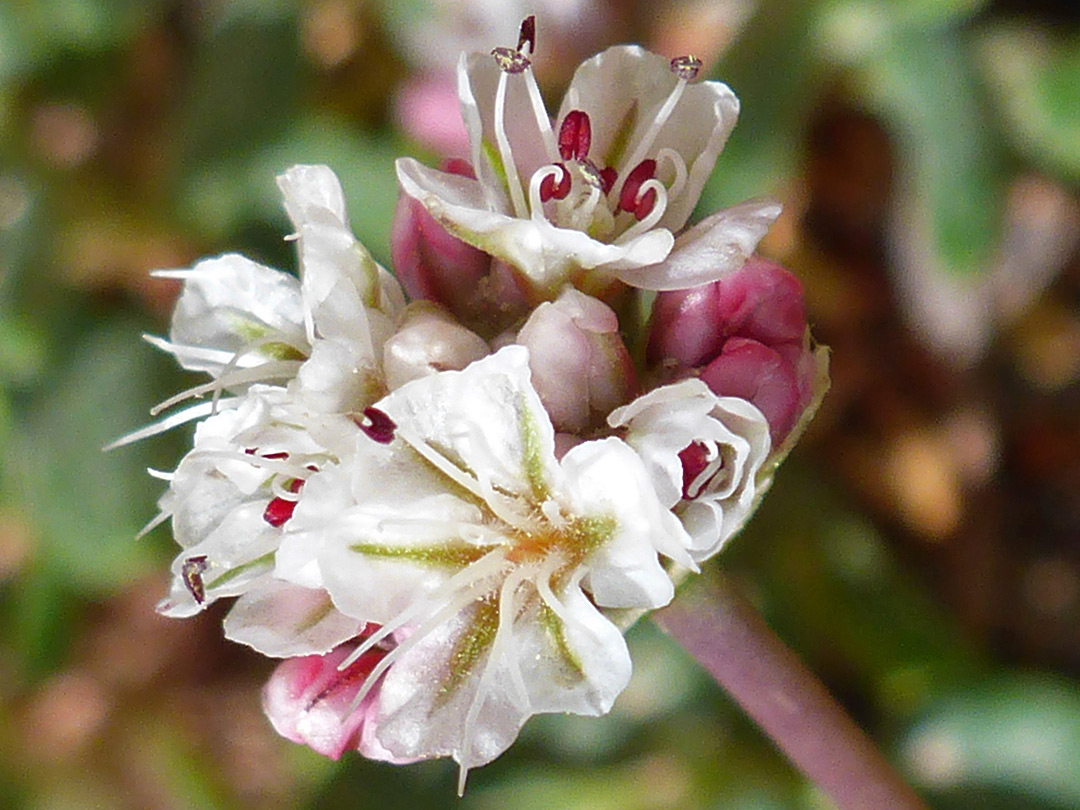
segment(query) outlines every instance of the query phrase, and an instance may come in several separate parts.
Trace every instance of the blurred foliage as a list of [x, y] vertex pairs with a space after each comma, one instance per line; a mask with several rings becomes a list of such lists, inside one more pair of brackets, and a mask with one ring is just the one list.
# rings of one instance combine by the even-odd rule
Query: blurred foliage
[[[346, 758], [337, 765], [277, 738], [259, 713], [258, 692], [270, 663], [220, 640], [220, 612], [183, 624], [154, 616], [172, 549], [165, 530], [135, 541], [160, 489], [145, 468], [171, 469], [186, 439], [183, 431], [103, 456], [101, 445], [144, 422], [149, 405], [185, 384], [168, 362], [137, 340], [140, 332], [162, 333], [175, 289], [145, 273], [230, 249], [287, 269], [294, 261], [272, 176], [294, 162], [327, 162], [342, 177], [356, 233], [386, 263], [398, 155], [421, 151], [393, 128], [390, 93], [412, 70], [388, 33], [427, 13], [425, 2], [210, 0], [15, 0], [0, 5], [0, 806], [7, 808], [247, 807], [714, 808], [819, 810], [829, 807], [677, 647], [645, 621], [630, 631], [635, 679], [608, 718], [538, 717], [503, 759], [473, 774], [464, 800], [454, 797], [455, 769], [445, 761], [398, 768]], [[822, 260], [811, 235], [788, 223], [772, 243], [775, 253], [802, 265], [816, 317], [836, 348], [837, 388], [809, 442], [783, 472], [760, 514], [725, 559], [778, 632], [797, 649], [940, 808], [1080, 808], [1080, 690], [1070, 677], [1014, 671], [984, 628], [950, 603], [948, 584], [934, 588], [936, 572], [974, 578], [982, 547], [957, 554], [956, 568], [903, 543], [922, 526], [888, 454], [915, 430], [894, 401], [858, 404], [863, 377], [843, 382], [853, 362], [888, 369], [912, 399], [935, 377], [896, 324], [865, 308], [873, 288], [835, 256]], [[742, 117], [703, 196], [702, 211], [767, 193], [782, 195], [798, 218], [813, 122], [835, 106], [873, 116], [896, 152], [892, 197], [906, 216], [876, 223], [875, 243], [916, 238], [926, 265], [946, 274], [991, 280], [1005, 230], [1006, 186], [1034, 170], [1074, 195], [1080, 169], [1080, 36], [1026, 14], [1005, 13], [980, 0], [792, 0], [760, 3], [728, 49], [710, 55], [743, 101]], [[994, 496], [1031, 492], [1015, 482], [1046, 481], [1024, 504], [1054, 503], [1062, 542], [1038, 547], [1047, 560], [1070, 560], [1069, 478], [1054, 448], [1080, 446], [1037, 431], [1074, 412], [1078, 370], [1050, 350], [1077, 345], [1079, 287], [1065, 282], [1059, 329], [1042, 342], [1065, 400], [1035, 400]], [[611, 9], [642, 42], [694, 34], [665, 28], [692, 4], [611, 3]], [[964, 378], [963, 386], [996, 392], [1018, 414], [1034, 395], [1015, 380], [1004, 348], [988, 380]], [[1039, 668], [1078, 660], [1026, 630], [1012, 658]], [[906, 434], [860, 445], [849, 431], [878, 417]], [[915, 477], [935, 481], [944, 438], [917, 458]], [[916, 408], [936, 427], [942, 399], [930, 391]], [[1069, 568], [1032, 568], [1060, 584], [1068, 598]], [[1053, 616], [1075, 628], [1076, 593]], [[960, 489], [970, 518], [985, 484]], [[959, 470], [962, 452], [952, 448], [939, 467]], [[885, 472], [869, 477], [860, 452]], [[1043, 525], [1018, 511], [1015, 524]]]

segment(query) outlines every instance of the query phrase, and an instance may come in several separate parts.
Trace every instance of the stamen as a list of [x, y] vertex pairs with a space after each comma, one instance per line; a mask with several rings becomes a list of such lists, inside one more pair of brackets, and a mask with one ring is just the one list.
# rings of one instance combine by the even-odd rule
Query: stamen
[[585, 160], [588, 154], [591, 142], [591, 124], [588, 114], [580, 110], [571, 110], [565, 117], [560, 127], [559, 138], [559, 150], [561, 157], [565, 160]]
[[[499, 592], [499, 608], [497, 629], [474, 695], [465, 718], [463, 729], [461, 759], [467, 761], [470, 757], [477, 720], [490, 691], [490, 684], [500, 659], [512, 633], [512, 627], [516, 613], [514, 597], [529, 573], [527, 568], [519, 568], [511, 573], [505, 580]], [[463, 763], [459, 775], [458, 792], [459, 796], [463, 795], [468, 769]]]
[[[555, 164], [540, 170], [536, 173], [530, 183], [530, 202], [535, 216], [537, 207], [533, 195], [533, 187], [539, 175], [538, 193], [540, 203], [545, 203], [552, 199], [565, 199], [570, 193], [572, 186], [572, 178], [569, 172], [563, 164]], [[555, 177], [560, 177], [557, 183]]]
[[675, 198], [680, 194], [685, 185], [688, 175], [685, 162], [681, 155], [673, 149], [666, 147], [659, 150], [657, 158], [658, 165], [664, 161], [670, 162], [675, 172], [675, 178], [668, 187], [668, 194], [669, 198]]
[[[641, 196], [641, 189], [644, 183], [654, 177], [657, 165], [655, 160], [649, 159], [641, 162], [626, 176], [620, 193], [617, 211], [636, 212]], [[636, 217], [640, 220], [643, 217]]]
[[686, 55], [673, 58], [670, 63], [670, 67], [673, 73], [681, 79], [685, 81], [691, 81], [696, 78], [703, 64], [701, 60], [691, 55]]
[[155, 416], [179, 402], [213, 392], [216, 399], [224, 389], [232, 386], [254, 383], [272, 379], [281, 379], [294, 377], [302, 363], [298, 361], [276, 361], [222, 375], [211, 382], [193, 387], [173, 396], [152, 408], [150, 414]]
[[522, 219], [527, 216], [526, 204], [519, 174], [513, 156], [513, 152], [505, 128], [506, 87], [509, 73], [505, 68], [500, 75], [495, 97], [494, 118], [495, 136], [504, 168], [515, 216]]
[[[168, 431], [177, 426], [210, 415], [213, 410], [213, 403], [205, 402], [189, 407], [120, 437], [101, 448], [106, 452], [119, 448]], [[239, 403], [239, 397], [218, 401], [218, 407], [233, 407]]]
[[461, 570], [428, 596], [417, 599], [390, 621], [366, 638], [337, 668], [345, 669], [366, 652], [373, 648], [432, 605], [444, 599], [451, 599], [457, 591], [468, 592], [468, 601], [476, 597], [471, 589], [478, 583], [499, 572], [505, 562], [505, 551], [500, 548], [493, 551]]
[[635, 217], [645, 216], [628, 229], [615, 240], [615, 244], [622, 244], [652, 229], [660, 220], [666, 209], [668, 199], [666, 190], [661, 182], [651, 178], [641, 186], [641, 194], [634, 210]]
[[296, 508], [298, 501], [278, 497], [271, 500], [267, 505], [264, 511], [263, 516], [264, 521], [274, 528], [278, 528], [290, 520]]
[[181, 567], [181, 578], [186, 588], [198, 604], [202, 605], [205, 601], [205, 588], [202, 575], [209, 567], [207, 555], [198, 555], [185, 559]]
[[374, 407], [367, 407], [362, 413], [363, 419], [353, 418], [353, 422], [370, 438], [374, 441], [381, 444], [390, 444], [394, 439], [397, 425], [386, 413]]
[[535, 41], [536, 37], [535, 28], [535, 15], [530, 15], [522, 21], [519, 31], [519, 37], [517, 49], [520, 52], [526, 53], [524, 46], [528, 45], [528, 49], [527, 53], [531, 55], [535, 53]]
[[676, 84], [628, 159], [623, 162], [622, 166], [637, 166], [647, 155], [660, 131], [666, 123], [685, 90], [688, 80], [677, 72], [678, 79]]
[[617, 171], [612, 167], [606, 167], [599, 172], [601, 180], [601, 188], [604, 194], [608, 194], [614, 185], [618, 177]]
[[492, 49], [491, 53], [500, 69], [505, 74], [520, 74], [530, 67], [531, 61], [527, 55], [517, 50], [506, 47], [497, 47]]

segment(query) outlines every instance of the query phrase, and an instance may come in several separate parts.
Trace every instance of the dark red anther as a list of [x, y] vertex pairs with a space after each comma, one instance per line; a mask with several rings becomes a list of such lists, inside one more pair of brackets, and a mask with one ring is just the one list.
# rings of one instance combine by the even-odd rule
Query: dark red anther
[[535, 15], [530, 15], [523, 20], [520, 27], [517, 49], [520, 53], [526, 44], [529, 46], [529, 55], [535, 53]]
[[[264, 511], [263, 517], [266, 522], [275, 528], [281, 526], [291, 518], [296, 507], [297, 501], [284, 498], [276, 497], [270, 501]], [[292, 493], [298, 493], [303, 487], [305, 480], [301, 478], [294, 478], [288, 482], [285, 488]], [[310, 466], [309, 470], [315, 471], [318, 469]]]
[[[638, 220], [642, 220], [655, 203], [656, 195], [654, 190], [648, 192], [639, 200], [640, 189], [643, 184], [654, 177], [656, 169], [656, 161], [652, 159], [645, 159], [630, 172], [625, 181], [620, 194], [618, 210], [632, 212]], [[648, 199], [648, 206], [644, 205]]]
[[617, 171], [612, 167], [606, 167], [598, 172], [601, 179], [601, 188], [604, 194], [609, 193], [613, 187], [618, 177]]
[[198, 555], [185, 559], [181, 567], [181, 578], [186, 588], [198, 604], [202, 605], [205, 600], [205, 587], [201, 576], [209, 567], [207, 555]]
[[367, 407], [362, 413], [362, 418], [354, 418], [355, 424], [370, 438], [377, 443], [388, 444], [395, 438], [396, 423], [384, 412], [374, 407]]
[[580, 110], [571, 110], [565, 117], [560, 127], [558, 140], [560, 155], [565, 160], [583, 160], [587, 157], [591, 142], [591, 124], [588, 114]]
[[270, 525], [276, 528], [281, 526], [291, 519], [298, 501], [277, 497], [269, 502], [264, 510], [263, 519]]
[[652, 210], [657, 198], [657, 193], [655, 188], [649, 188], [640, 198], [637, 203], [633, 212], [636, 219], [639, 221], [643, 220]]
[[683, 468], [683, 480], [682, 495], [684, 499], [694, 499], [701, 491], [691, 494], [690, 489], [695, 480], [708, 465], [708, 460], [706, 448], [702, 443], [696, 442], [689, 445], [678, 454]]
[[570, 173], [563, 164], [554, 164], [560, 171], [558, 183], [555, 174], [546, 174], [541, 181], [539, 191], [541, 202], [546, 202], [552, 199], [565, 199], [570, 193], [572, 186], [572, 179]]

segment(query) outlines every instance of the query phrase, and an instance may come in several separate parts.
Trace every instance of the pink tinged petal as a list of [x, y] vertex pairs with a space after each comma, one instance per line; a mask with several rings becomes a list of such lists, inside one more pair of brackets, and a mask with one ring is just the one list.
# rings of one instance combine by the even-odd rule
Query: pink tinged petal
[[749, 400], [763, 413], [769, 423], [773, 446], [779, 446], [798, 420], [803, 406], [799, 375], [793, 364], [776, 350], [754, 340], [743, 338], [732, 338], [725, 343], [722, 352], [701, 371], [700, 377], [718, 396], [734, 396]]
[[[336, 760], [348, 749], [360, 745], [364, 727], [375, 722], [378, 690], [373, 691], [355, 710], [350, 711], [350, 705], [366, 677], [385, 653], [376, 650], [365, 654], [343, 672], [336, 669], [350, 651], [350, 647], [341, 647], [326, 655], [291, 658], [279, 665], [263, 690], [263, 709], [279, 734], [295, 742], [307, 745], [317, 752]], [[377, 756], [381, 751], [369, 749], [362, 752], [371, 758], [399, 761], [390, 756]]]
[[230, 610], [224, 622], [225, 636], [231, 640], [251, 647], [264, 655], [277, 658], [326, 653], [356, 635], [365, 624], [336, 610], [324, 590], [303, 587], [275, 579], [268, 580], [242, 594]]
[[617, 315], [603, 303], [568, 287], [556, 301], [542, 304], [534, 311], [517, 336], [517, 342], [529, 349], [529, 362], [533, 384], [557, 431], [581, 434], [591, 427], [601, 426], [609, 411], [628, 400], [636, 389], [637, 383], [630, 355], [620, 335]]
[[736, 272], [750, 256], [758, 243], [781, 212], [781, 204], [769, 201], [751, 201], [713, 214], [679, 236], [672, 250], [665, 260], [654, 265], [624, 269], [616, 275], [630, 286], [661, 291], [685, 289], [714, 281]]

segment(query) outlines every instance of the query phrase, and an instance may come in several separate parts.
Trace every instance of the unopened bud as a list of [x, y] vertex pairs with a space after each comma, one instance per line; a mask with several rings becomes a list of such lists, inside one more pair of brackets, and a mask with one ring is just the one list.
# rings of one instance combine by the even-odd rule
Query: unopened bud
[[611, 409], [627, 402], [636, 391], [637, 383], [629, 353], [620, 336], [617, 316], [605, 303], [568, 287], [556, 301], [542, 304], [536, 308], [518, 334], [516, 341], [529, 349], [532, 381], [557, 431], [578, 434], [603, 423]]
[[446, 311], [429, 302], [417, 301], [407, 306], [401, 326], [384, 346], [384, 372], [389, 390], [393, 390], [411, 380], [446, 370], [459, 370], [490, 353], [488, 344], [476, 334], [460, 324]]

